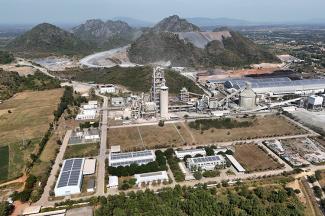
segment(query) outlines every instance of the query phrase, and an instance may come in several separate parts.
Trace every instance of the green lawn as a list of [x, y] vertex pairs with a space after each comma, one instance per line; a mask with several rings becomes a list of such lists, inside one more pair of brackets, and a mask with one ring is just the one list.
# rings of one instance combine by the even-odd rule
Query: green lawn
[[87, 144], [73, 145], [69, 145], [66, 150], [65, 153], [64, 157], [65, 159], [70, 158], [87, 157], [91, 157], [98, 156], [99, 152], [99, 145], [98, 143], [94, 143], [92, 144]]
[[9, 159], [9, 147], [7, 146], [2, 146], [4, 147], [0, 147], [0, 180], [6, 180], [8, 176]]

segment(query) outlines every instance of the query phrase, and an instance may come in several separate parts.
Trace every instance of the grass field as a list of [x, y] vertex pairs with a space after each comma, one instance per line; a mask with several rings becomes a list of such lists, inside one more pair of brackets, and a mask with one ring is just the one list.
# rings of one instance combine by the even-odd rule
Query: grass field
[[182, 138], [178, 133], [175, 125], [173, 124], [165, 124], [162, 128], [156, 125], [148, 126], [131, 127], [117, 128], [112, 128], [108, 130], [108, 147], [115, 145], [120, 145], [123, 150], [131, 150], [148, 148], [161, 147], [165, 147], [180, 146], [185, 144]]
[[306, 133], [307, 132], [303, 129], [286, 120], [283, 116], [266, 116], [264, 117], [258, 117], [255, 119], [250, 119], [250, 121], [254, 121], [252, 126], [243, 128], [223, 129], [217, 129], [213, 128], [208, 130], [203, 131], [203, 133], [199, 130], [192, 129], [186, 125], [186, 129], [181, 130], [183, 137], [187, 137], [188, 131], [190, 131], [194, 138], [192, 142], [198, 145], [211, 144], [218, 142], [223, 142], [239, 140], [252, 139], [257, 138], [270, 137], [290, 135], [294, 135]]
[[277, 162], [275, 161], [262, 150], [255, 144], [242, 144], [240, 145], [235, 145], [235, 151], [234, 156], [238, 161], [246, 170], [250, 172], [267, 170], [271, 170], [281, 168], [281, 165]]
[[7, 146], [2, 146], [4, 147], [0, 147], [0, 180], [4, 180], [7, 179], [8, 175], [9, 158], [9, 147]]
[[72, 145], [68, 145], [68, 146], [65, 152], [64, 158], [66, 159], [70, 158], [85, 157], [91, 157], [98, 156], [99, 152], [99, 145], [98, 143], [94, 143], [92, 144], [88, 144]]
[[13, 178], [19, 176], [22, 172], [26, 163], [30, 158], [30, 154], [36, 152], [38, 147], [38, 143], [49, 127], [49, 123], [53, 121], [53, 111], [56, 110], [59, 100], [63, 93], [63, 89], [54, 89], [56, 90], [51, 90], [35, 92], [25, 92], [19, 93], [14, 96], [0, 105], [0, 138], [0, 146], [9, 146], [9, 165], [8, 178]]

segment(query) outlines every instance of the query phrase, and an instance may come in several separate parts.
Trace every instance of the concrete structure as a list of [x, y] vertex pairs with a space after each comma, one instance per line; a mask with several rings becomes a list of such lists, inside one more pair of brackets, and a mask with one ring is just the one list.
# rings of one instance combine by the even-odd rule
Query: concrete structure
[[81, 112], [76, 116], [76, 120], [92, 120], [96, 119], [96, 117], [97, 111], [92, 109], [86, 109], [88, 110], [81, 109]]
[[232, 164], [238, 172], [245, 172], [245, 170], [237, 160], [231, 155], [226, 155], [227, 158]]
[[121, 151], [120, 145], [113, 145], [112, 147], [111, 145], [110, 152], [113, 153], [120, 153]]
[[146, 164], [147, 164], [156, 160], [156, 157], [154, 151], [150, 150], [145, 150], [143, 151], [130, 152], [122, 153], [114, 153], [110, 152], [108, 158], [109, 156], [109, 166], [115, 167], [122, 166], [128, 166], [134, 163], [139, 165]]
[[199, 169], [204, 170], [213, 170], [217, 167], [215, 166], [225, 166], [226, 164], [226, 162], [223, 156], [219, 155], [216, 155], [214, 156], [199, 157], [193, 158], [188, 158], [187, 161], [187, 165], [189, 169], [193, 172], [199, 170]]
[[72, 159], [64, 160], [63, 163], [59, 176], [54, 189], [55, 196], [64, 196], [76, 194], [81, 193], [81, 187], [83, 176], [82, 170], [84, 165], [85, 159], [81, 158], [74, 158]]
[[111, 105], [116, 107], [120, 107], [125, 106], [125, 101], [123, 97], [112, 97], [111, 100]]
[[139, 174], [135, 174], [134, 177], [135, 179], [136, 177], [136, 184], [139, 186], [141, 186], [142, 183], [152, 183], [154, 181], [164, 181], [169, 179], [166, 171], [162, 171], [158, 172], [155, 172]]
[[95, 179], [91, 178], [91, 180], [90, 178], [87, 184], [87, 192], [91, 192], [91, 193], [95, 192]]
[[85, 159], [85, 161], [83, 169], [83, 175], [90, 175], [95, 174], [96, 170], [96, 159]]
[[151, 101], [156, 103], [157, 106], [161, 105], [160, 104], [160, 88], [165, 85], [166, 82], [164, 76], [164, 71], [162, 67], [155, 67], [153, 70], [152, 80], [151, 97]]
[[115, 85], [111, 84], [107, 84], [105, 85], [100, 85], [99, 88], [99, 92], [102, 94], [106, 94], [106, 93], [110, 94], [114, 94], [116, 92], [116, 88]]
[[314, 109], [321, 108], [323, 104], [323, 97], [314, 95], [310, 96], [309, 96], [307, 101], [308, 107], [309, 108]]
[[97, 109], [98, 107], [98, 102], [96, 101], [89, 101], [88, 104], [85, 104], [81, 105], [81, 108], [85, 110]]
[[206, 156], [206, 152], [205, 149], [186, 149], [184, 150], [175, 150], [175, 154], [177, 158], [181, 159], [185, 159], [183, 158], [188, 155], [192, 157], [194, 157], [199, 154], [203, 156]]
[[118, 177], [116, 176], [109, 176], [109, 179], [108, 188], [118, 188], [119, 183], [118, 182]]
[[190, 99], [188, 90], [184, 87], [183, 87], [180, 92], [180, 101], [181, 101], [185, 103], [189, 102]]
[[250, 110], [255, 108], [256, 106], [256, 95], [254, 91], [252, 90], [251, 85], [252, 84], [247, 83], [246, 87], [240, 94], [240, 107], [246, 110]]
[[168, 87], [166, 86], [162, 86], [160, 89], [160, 117], [164, 119], [169, 119], [168, 106]]
[[[67, 211], [66, 209], [62, 209], [62, 210], [49, 211], [40, 213], [36, 213], [26, 214], [25, 210], [24, 211], [22, 214], [22, 215], [35, 216], [65, 216]], [[31, 208], [29, 207], [27, 208], [26, 209]], [[39, 212], [41, 210], [40, 208]]]
[[83, 129], [77, 128], [73, 131], [69, 140], [69, 144], [75, 144], [92, 143], [96, 143], [100, 141], [100, 131], [98, 128], [94, 128], [90, 127], [92, 128], [85, 128]]

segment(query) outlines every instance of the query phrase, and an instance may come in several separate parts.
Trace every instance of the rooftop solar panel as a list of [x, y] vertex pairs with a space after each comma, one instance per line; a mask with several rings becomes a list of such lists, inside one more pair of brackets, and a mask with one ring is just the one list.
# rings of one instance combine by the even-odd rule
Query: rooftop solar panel
[[65, 160], [64, 165], [61, 171], [61, 173], [58, 180], [57, 187], [58, 188], [68, 186], [77, 186], [80, 180], [82, 167], [84, 160], [85, 159], [67, 159], [69, 160]]

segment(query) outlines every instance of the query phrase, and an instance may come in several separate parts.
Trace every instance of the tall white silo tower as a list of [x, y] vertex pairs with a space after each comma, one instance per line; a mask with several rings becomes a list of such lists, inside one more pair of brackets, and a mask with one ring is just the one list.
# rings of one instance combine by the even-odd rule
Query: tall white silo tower
[[164, 85], [160, 89], [160, 117], [166, 119], [170, 118], [169, 117], [168, 108], [168, 87]]

